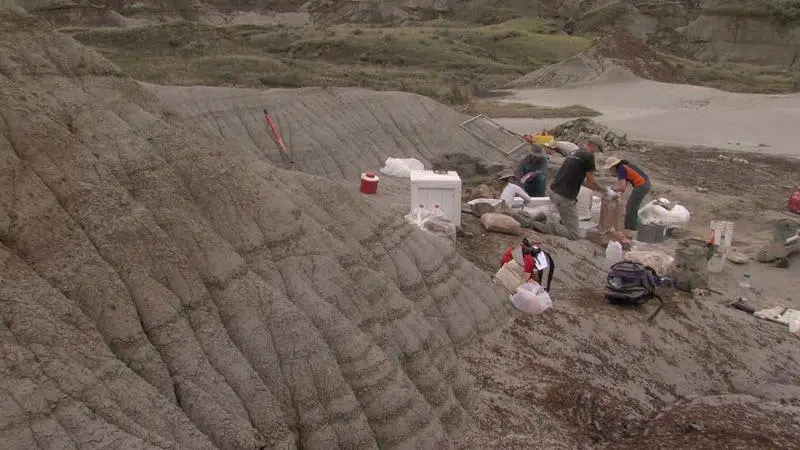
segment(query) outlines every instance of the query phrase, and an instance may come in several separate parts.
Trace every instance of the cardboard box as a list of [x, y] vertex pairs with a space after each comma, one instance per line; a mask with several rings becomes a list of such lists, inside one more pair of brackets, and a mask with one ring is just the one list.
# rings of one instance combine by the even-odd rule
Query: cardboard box
[[586, 232], [586, 239], [594, 243], [603, 247], [606, 247], [611, 240], [616, 240], [622, 244], [623, 249], [627, 251], [631, 248], [631, 240], [627, 233], [623, 231], [618, 232], [613, 229], [602, 231], [597, 227]]

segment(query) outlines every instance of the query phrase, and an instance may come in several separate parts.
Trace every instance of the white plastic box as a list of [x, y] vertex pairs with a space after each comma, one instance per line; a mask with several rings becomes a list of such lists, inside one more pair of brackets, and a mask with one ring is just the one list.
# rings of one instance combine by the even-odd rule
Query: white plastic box
[[460, 226], [461, 218], [461, 202], [462, 182], [457, 172], [437, 173], [431, 170], [411, 170], [410, 175], [411, 194], [410, 209], [419, 207], [431, 210], [440, 210], [444, 216], [453, 222], [456, 226]]

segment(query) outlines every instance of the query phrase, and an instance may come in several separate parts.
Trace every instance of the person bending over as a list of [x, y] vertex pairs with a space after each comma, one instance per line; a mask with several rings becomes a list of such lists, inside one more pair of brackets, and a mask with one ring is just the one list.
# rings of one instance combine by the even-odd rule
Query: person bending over
[[615, 191], [621, 193], [625, 191], [629, 182], [632, 185], [633, 189], [627, 203], [624, 223], [625, 229], [635, 231], [638, 227], [638, 211], [645, 197], [651, 191], [651, 184], [648, 176], [645, 172], [635, 165], [625, 160], [615, 157], [609, 157], [602, 169], [608, 171], [618, 179], [617, 183], [611, 188]]

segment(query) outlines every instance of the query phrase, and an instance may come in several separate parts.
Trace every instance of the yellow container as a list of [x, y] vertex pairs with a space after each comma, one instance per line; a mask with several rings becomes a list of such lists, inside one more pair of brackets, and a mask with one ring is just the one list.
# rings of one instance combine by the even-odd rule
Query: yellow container
[[554, 141], [554, 137], [552, 135], [542, 134], [537, 134], [533, 136], [533, 143], [542, 145], [544, 144], [548, 144]]

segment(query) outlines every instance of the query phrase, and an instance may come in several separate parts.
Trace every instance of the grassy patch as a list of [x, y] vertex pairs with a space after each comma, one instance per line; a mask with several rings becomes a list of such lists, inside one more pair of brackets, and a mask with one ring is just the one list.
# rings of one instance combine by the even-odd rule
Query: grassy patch
[[136, 79], [153, 83], [185, 85], [226, 85], [242, 87], [357, 86], [383, 90], [404, 90], [429, 96], [450, 104], [464, 104], [476, 95], [544, 65], [565, 59], [585, 49], [590, 44], [585, 38], [548, 34], [554, 29], [551, 23], [537, 19], [516, 19], [507, 22], [480, 27], [460, 25], [453, 22], [429, 23], [417, 27], [389, 28], [340, 25], [326, 28], [246, 25], [227, 27], [214, 27], [188, 22], [127, 29], [63, 29], [82, 43], [99, 51]]
[[473, 115], [483, 114], [489, 117], [498, 118], [498, 117], [509, 118], [531, 118], [535, 119], [550, 118], [567, 118], [592, 117], [600, 115], [602, 113], [582, 105], [573, 105], [561, 107], [547, 107], [515, 102], [498, 102], [492, 101], [480, 100], [471, 102], [459, 109], [466, 114]]
[[708, 64], [667, 55], [663, 55], [685, 73], [688, 82], [692, 84], [710, 87], [732, 92], [753, 93], [761, 93], [765, 94], [793, 92], [800, 89], [800, 82], [795, 74], [790, 71], [781, 68], [760, 66], [745, 64]]
[[777, 22], [785, 26], [795, 26], [800, 24], [800, 0], [770, 0], [768, 8], [770, 17]]

